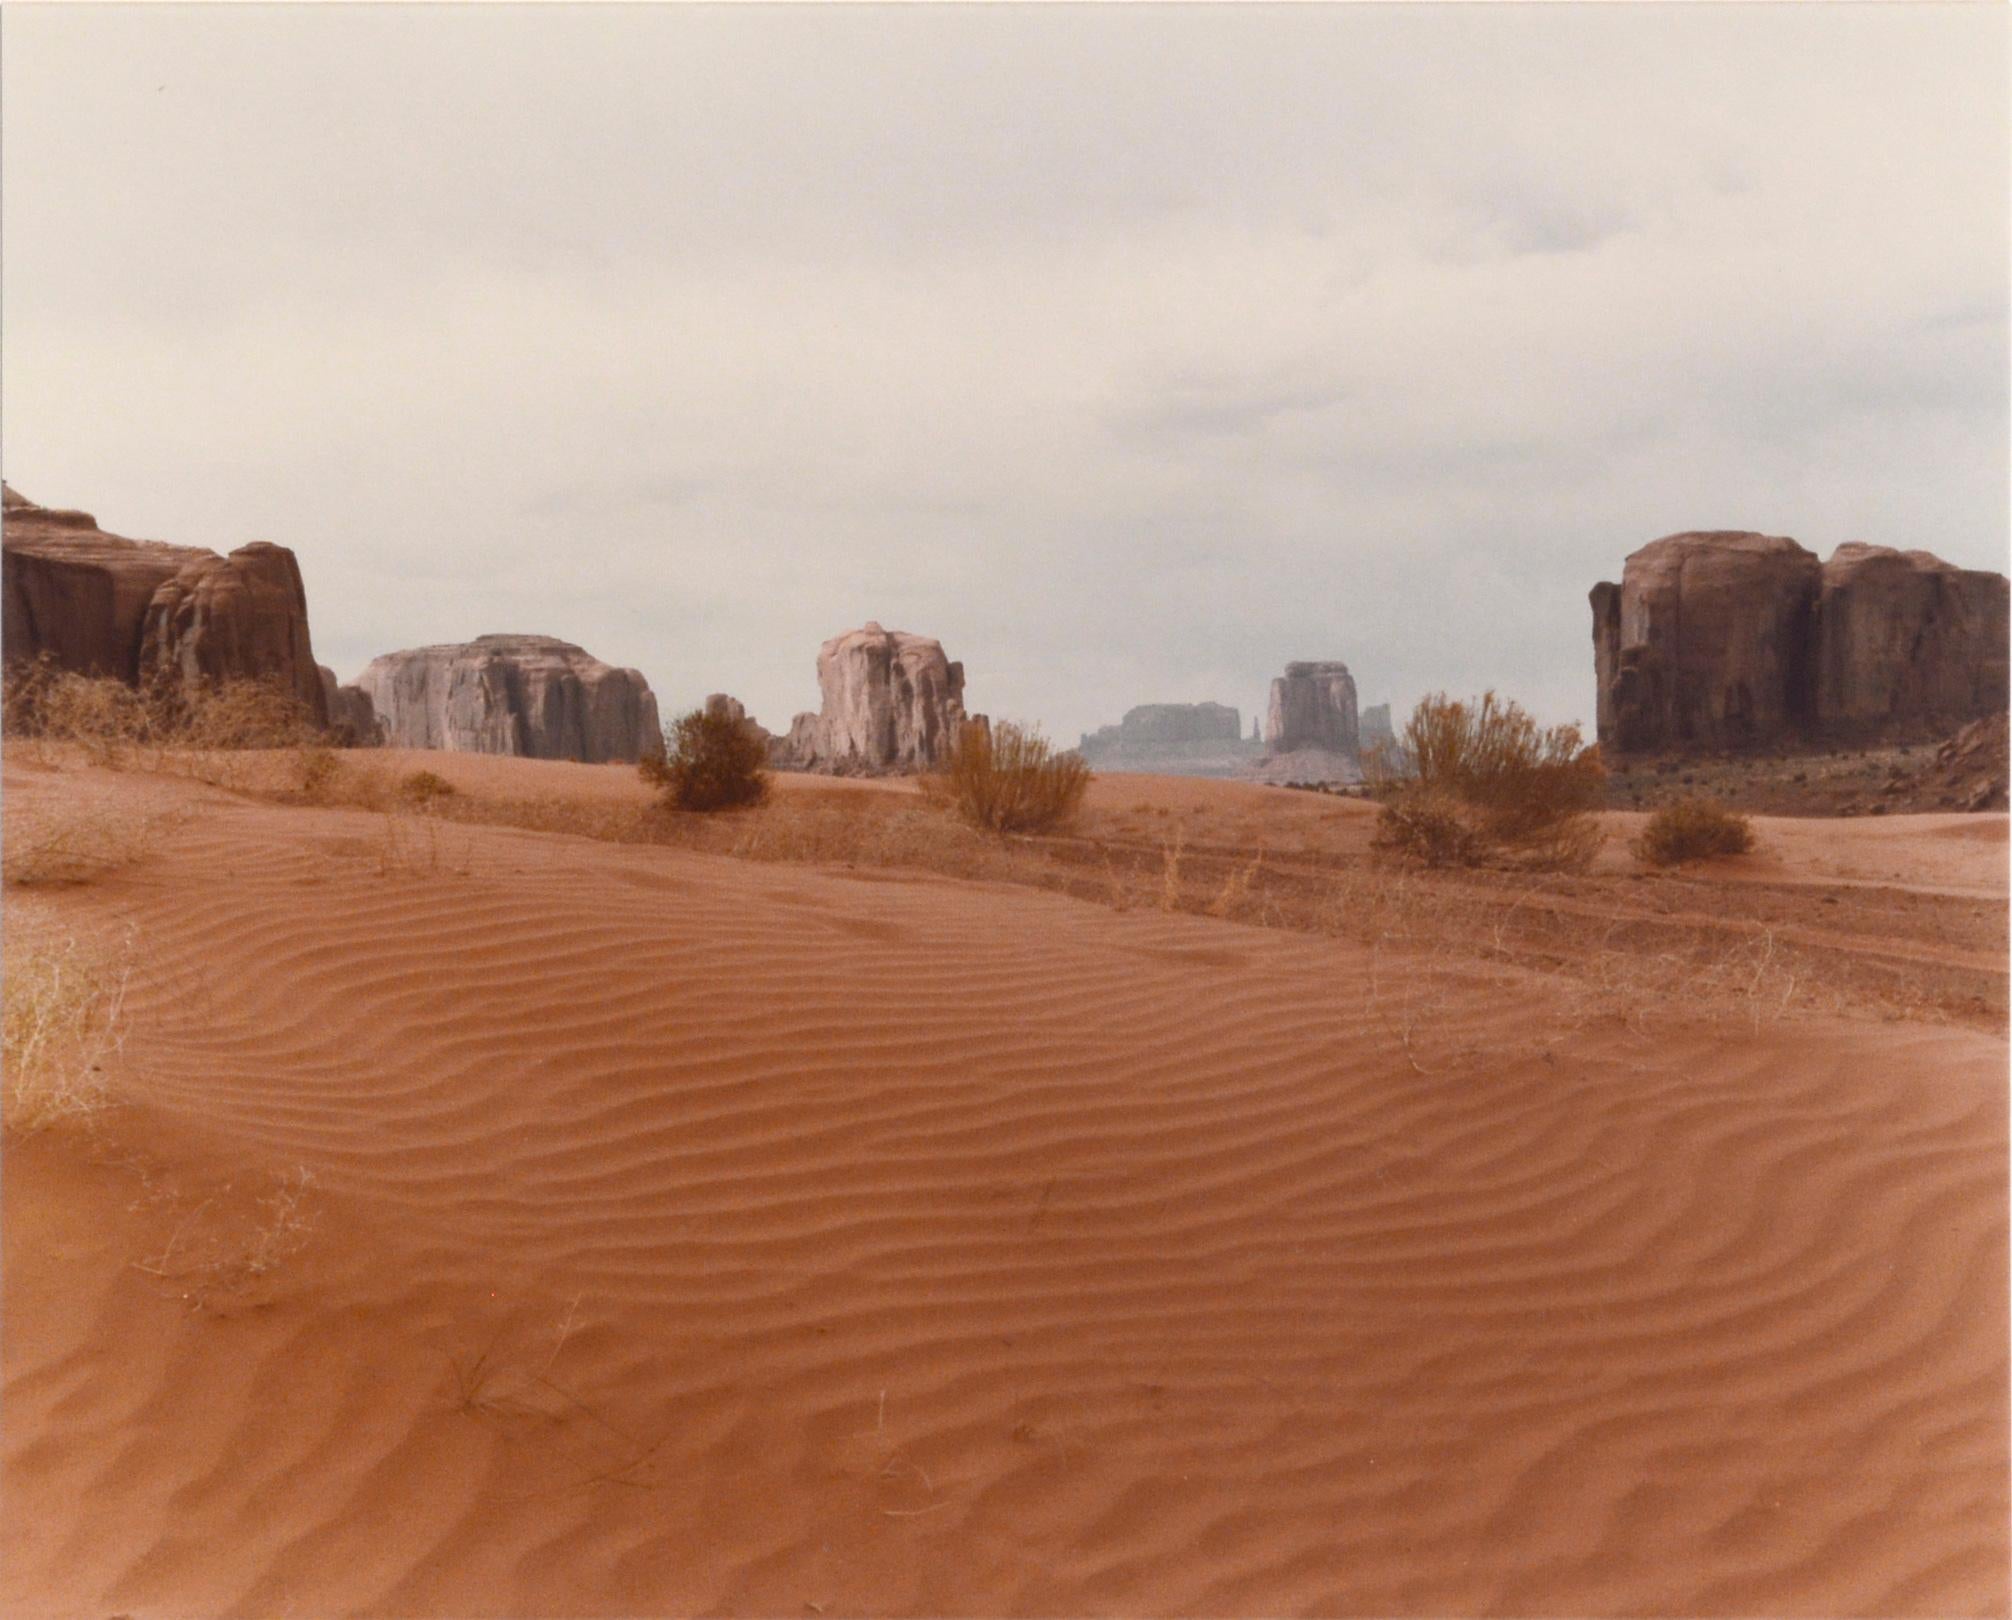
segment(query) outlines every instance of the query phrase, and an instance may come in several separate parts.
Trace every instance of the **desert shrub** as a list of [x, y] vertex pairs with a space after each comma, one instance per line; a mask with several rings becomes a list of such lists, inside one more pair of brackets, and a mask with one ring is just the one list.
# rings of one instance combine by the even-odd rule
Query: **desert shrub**
[[149, 811], [129, 802], [103, 799], [92, 801], [65, 801], [8, 811], [0, 860], [0, 874], [8, 885], [25, 886], [83, 885], [150, 856], [166, 834], [187, 820], [186, 810]]
[[310, 714], [296, 694], [274, 677], [240, 677], [216, 681], [202, 681], [167, 688], [159, 699], [166, 722], [161, 739], [167, 746], [200, 750], [237, 750], [299, 748], [317, 745], [321, 740]]
[[974, 826], [1000, 833], [1045, 831], [1067, 824], [1079, 808], [1092, 773], [1079, 753], [1055, 751], [1038, 729], [1005, 722], [993, 727], [970, 723], [963, 727], [942, 770], [923, 780], [924, 792], [933, 803], [949, 809]]
[[322, 741], [305, 705], [276, 677], [186, 681], [162, 671], [137, 688], [113, 676], [89, 676], [59, 669], [46, 654], [33, 662], [16, 661], [5, 673], [4, 721], [10, 734], [78, 745], [91, 762], [117, 768], [128, 764], [137, 750], [153, 750], [155, 765], [166, 751], [225, 751], [308, 747]]
[[422, 807], [430, 806], [436, 800], [454, 795], [458, 791], [453, 784], [431, 770], [422, 769], [406, 774], [398, 783], [399, 797]]
[[1384, 798], [1398, 790], [1413, 774], [1412, 763], [1399, 743], [1390, 739], [1382, 739], [1361, 748], [1359, 758], [1365, 786], [1373, 797]]
[[1490, 847], [1477, 812], [1449, 792], [1412, 785], [1391, 790], [1379, 814], [1373, 846], [1410, 856], [1433, 866], [1476, 865], [1486, 858]]
[[1419, 702], [1404, 730], [1400, 756], [1409, 762], [1408, 778], [1387, 782], [1376, 837], [1378, 846], [1440, 865], [1472, 865], [1507, 856], [1521, 864], [1563, 868], [1583, 867], [1597, 850], [1601, 835], [1591, 813], [1600, 802], [1604, 774], [1597, 748], [1585, 746], [1576, 725], [1542, 727], [1518, 705], [1489, 692], [1473, 702], [1459, 702], [1436, 693]]
[[45, 652], [34, 659], [17, 658], [7, 661], [0, 675], [0, 724], [10, 736], [38, 735], [51, 688], [63, 674], [49, 653]]
[[146, 695], [116, 678], [86, 676], [60, 669], [46, 656], [32, 663], [16, 663], [7, 669], [5, 719], [9, 735], [77, 744], [90, 762], [116, 767], [125, 764], [131, 751], [155, 741], [161, 720]]
[[665, 730], [665, 755], [645, 758], [638, 769], [645, 781], [661, 790], [666, 806], [684, 811], [705, 812], [761, 804], [768, 796], [767, 748], [764, 739], [746, 723], [727, 714], [699, 709], [683, 715]]
[[343, 763], [331, 746], [317, 743], [297, 749], [293, 763], [299, 793], [311, 803], [326, 803], [335, 797], [344, 772]]
[[1631, 846], [1638, 859], [1648, 865], [1668, 866], [1709, 856], [1747, 853], [1755, 841], [1749, 819], [1707, 798], [1688, 798], [1657, 809]]
[[123, 1042], [123, 1006], [131, 955], [99, 949], [72, 938], [21, 934], [6, 941], [4, 990], [0, 990], [0, 1048], [4, 1048], [6, 1075], [4, 1115], [7, 1125], [27, 1131], [95, 1114], [109, 1105], [110, 1068]]

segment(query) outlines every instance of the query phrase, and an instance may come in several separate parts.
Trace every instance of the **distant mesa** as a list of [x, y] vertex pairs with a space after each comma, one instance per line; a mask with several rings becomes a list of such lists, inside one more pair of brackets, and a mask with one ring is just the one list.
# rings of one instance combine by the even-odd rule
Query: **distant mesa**
[[1195, 704], [1146, 704], [1129, 709], [1119, 723], [1082, 735], [1078, 751], [1095, 770], [1217, 777], [1236, 775], [1264, 751], [1255, 737], [1244, 739], [1239, 710], [1212, 701]]
[[608, 665], [571, 643], [541, 634], [490, 634], [466, 643], [424, 647], [386, 654], [372, 661], [355, 684], [369, 700], [385, 745], [598, 763], [633, 762], [661, 752], [663, 744], [656, 700], [640, 672]]
[[328, 724], [327, 696], [311, 648], [304, 585], [294, 552], [268, 542], [253, 542], [224, 556], [203, 548], [129, 539], [103, 531], [87, 512], [42, 507], [0, 484], [0, 575], [4, 575], [4, 622], [0, 622], [0, 644], [10, 662], [49, 656], [58, 667], [82, 675], [115, 677], [132, 684], [163, 678], [187, 682], [245, 677], [277, 679], [300, 700], [317, 725]]
[[963, 725], [983, 717], [967, 716], [963, 703], [964, 671], [962, 664], [948, 660], [939, 641], [870, 623], [824, 642], [816, 666], [822, 701], [819, 712], [797, 714], [786, 736], [773, 742], [770, 756], [777, 767], [839, 775], [892, 775], [925, 772], [946, 762]]
[[1609, 753], [1715, 752], [1933, 738], [2008, 706], [2008, 582], [2004, 574], [1960, 569], [1928, 553], [1854, 543], [1841, 546], [1826, 563], [1791, 538], [1740, 531], [1700, 531], [1659, 538], [1627, 558], [1620, 583], [1601, 583], [1591, 591], [1599, 741]]
[[1245, 773], [1255, 780], [1274, 783], [1353, 784], [1362, 781], [1360, 758], [1361, 743], [1355, 682], [1346, 664], [1337, 660], [1291, 662], [1272, 683], [1265, 727], [1265, 754]]

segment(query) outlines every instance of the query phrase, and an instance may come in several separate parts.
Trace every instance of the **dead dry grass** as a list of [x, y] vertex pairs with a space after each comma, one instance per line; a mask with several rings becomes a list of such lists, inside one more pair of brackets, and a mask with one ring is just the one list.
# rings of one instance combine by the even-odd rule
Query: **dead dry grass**
[[[1680, 900], [1688, 885], [1509, 865], [1443, 870], [1372, 855], [1254, 847], [1211, 840], [1209, 819], [1158, 817], [1165, 830], [1132, 831], [1134, 818], [1092, 818], [1066, 834], [1000, 836], [975, 829], [917, 795], [795, 784], [757, 807], [701, 816], [664, 811], [650, 801], [566, 796], [503, 798], [467, 791], [429, 796], [422, 809], [407, 808], [391, 770], [362, 754], [342, 756], [319, 801], [384, 813], [382, 866], [387, 876], [466, 872], [469, 856], [432, 827], [485, 824], [769, 862], [922, 872], [1038, 888], [1125, 910], [1181, 913], [1355, 941], [1395, 959], [1494, 962], [1568, 980], [1585, 1013], [1647, 1030], [1669, 1016], [1765, 1021], [1802, 1011], [1854, 1008], [1880, 1015], [2003, 1021], [2003, 985], [1952, 986], [1949, 978], [1845, 947], [1828, 950], [1787, 921], [1808, 898], [1751, 884]], [[286, 802], [307, 802], [288, 788], [268, 795]], [[1215, 832], [1250, 837], [1234, 819]]]
[[67, 750], [104, 769], [173, 772], [234, 789], [259, 775], [245, 756], [277, 750], [304, 750], [321, 746], [321, 735], [297, 697], [275, 678], [237, 678], [189, 683], [162, 678], [138, 688], [112, 677], [90, 677], [58, 669], [47, 660], [13, 664], [5, 669], [3, 706], [7, 738], [43, 763], [58, 763]]
[[186, 810], [147, 810], [126, 799], [102, 796], [80, 800], [54, 799], [23, 808], [8, 807], [0, 849], [0, 875], [9, 886], [73, 886], [91, 883], [111, 873], [147, 860], [173, 831], [190, 819]]
[[131, 1263], [133, 1269], [172, 1286], [185, 1305], [199, 1310], [236, 1296], [278, 1270], [312, 1240], [317, 1224], [314, 1174], [304, 1163], [279, 1172], [238, 1174], [191, 1204], [170, 1193], [153, 1201], [182, 1207], [172, 1216], [161, 1251]]
[[923, 793], [930, 803], [955, 815], [972, 827], [1002, 834], [1054, 831], [1076, 817], [1091, 778], [1089, 768], [1078, 753], [1057, 751], [1037, 729], [1008, 721], [991, 726], [975, 723], [963, 725], [944, 768], [922, 779]]
[[[1603, 835], [1592, 813], [1602, 803], [1605, 775], [1597, 748], [1586, 747], [1576, 726], [1542, 727], [1518, 705], [1489, 691], [1473, 701], [1456, 701], [1436, 693], [1420, 701], [1406, 725], [1400, 748], [1376, 760], [1370, 777], [1384, 801], [1376, 836], [1382, 849], [1435, 866], [1513, 865], [1527, 870], [1584, 871], [1597, 854]], [[1398, 778], [1392, 760], [1406, 761], [1409, 775]]]
[[132, 943], [108, 946], [59, 932], [44, 921], [18, 921], [10, 914], [5, 941], [0, 1044], [5, 1056], [4, 1122], [11, 1130], [34, 1131], [65, 1123], [89, 1122], [112, 1105], [115, 1068], [125, 1040], [124, 1000], [132, 969]]

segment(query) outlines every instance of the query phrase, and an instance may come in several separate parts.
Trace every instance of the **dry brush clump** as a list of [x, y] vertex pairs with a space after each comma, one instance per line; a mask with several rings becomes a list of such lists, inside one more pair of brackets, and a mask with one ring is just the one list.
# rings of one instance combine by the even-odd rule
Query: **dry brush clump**
[[758, 806], [769, 796], [766, 742], [748, 724], [723, 712], [689, 711], [666, 728], [664, 755], [645, 758], [638, 768], [645, 782], [660, 790], [665, 806], [681, 811], [704, 812]]
[[48, 803], [9, 811], [0, 852], [0, 875], [10, 887], [86, 885], [119, 869], [139, 863], [154, 853], [166, 835], [189, 818], [185, 809], [151, 810], [115, 798]]
[[421, 808], [428, 808], [438, 801], [455, 795], [458, 791], [452, 783], [431, 770], [421, 769], [406, 774], [398, 782], [397, 791], [400, 798]]
[[18, 660], [6, 666], [1, 706], [8, 735], [43, 747], [71, 744], [91, 763], [113, 768], [175, 769], [215, 783], [232, 775], [229, 757], [245, 751], [309, 748], [322, 737], [300, 699], [277, 678], [181, 679], [164, 674], [137, 687], [111, 676], [89, 676], [61, 669], [46, 655], [32, 662]]
[[0, 1042], [5, 1064], [4, 1120], [8, 1127], [30, 1132], [67, 1121], [89, 1120], [111, 1105], [112, 1071], [124, 1043], [124, 1001], [131, 970], [131, 941], [115, 949], [49, 930], [23, 927], [11, 932], [5, 944], [4, 988], [0, 988]]
[[1630, 848], [1644, 865], [1672, 866], [1707, 857], [1748, 853], [1755, 845], [1750, 819], [1709, 798], [1688, 798], [1655, 810]]
[[1491, 692], [1466, 703], [1436, 693], [1420, 701], [1406, 726], [1398, 756], [1407, 762], [1409, 775], [1384, 781], [1376, 846], [1432, 865], [1472, 866], [1498, 862], [1548, 870], [1583, 870], [1597, 851], [1602, 837], [1592, 813], [1600, 804], [1604, 774], [1597, 748], [1586, 746], [1576, 725], [1541, 726], [1517, 704]]
[[1092, 773], [1078, 753], [1056, 751], [1038, 729], [1004, 721], [998, 725], [968, 724], [962, 727], [949, 758], [941, 770], [923, 779], [923, 794], [933, 804], [949, 810], [970, 825], [1001, 834], [1051, 831], [1070, 823], [1079, 809]]

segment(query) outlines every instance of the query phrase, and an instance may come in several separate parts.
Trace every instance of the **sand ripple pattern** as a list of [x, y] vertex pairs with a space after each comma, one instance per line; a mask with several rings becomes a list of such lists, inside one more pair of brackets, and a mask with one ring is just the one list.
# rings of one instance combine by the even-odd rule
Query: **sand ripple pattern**
[[[50, 1527], [10, 1538], [7, 1612], [754, 1613], [1946, 1614], [2003, 1612], [2006, 1600], [2006, 1047], [1972, 1032], [1835, 1024], [1642, 1040], [1597, 1026], [1562, 1035], [1542, 981], [1477, 970], [1459, 977], [1332, 943], [931, 880], [899, 881], [463, 829], [467, 873], [379, 875], [368, 816], [240, 808], [206, 814], [149, 875], [104, 900], [138, 926], [149, 964], [133, 994], [144, 1100], [129, 1125], [186, 1178], [310, 1166], [318, 1200], [310, 1242], [239, 1303], [192, 1310], [144, 1273], [71, 1265], [79, 1297], [9, 1345], [7, 1491]], [[77, 1207], [104, 1208], [103, 1252], [159, 1242], [104, 1166], [77, 1173]], [[10, 1253], [10, 1316], [44, 1276]], [[70, 1186], [39, 1149], [10, 1180]]]

